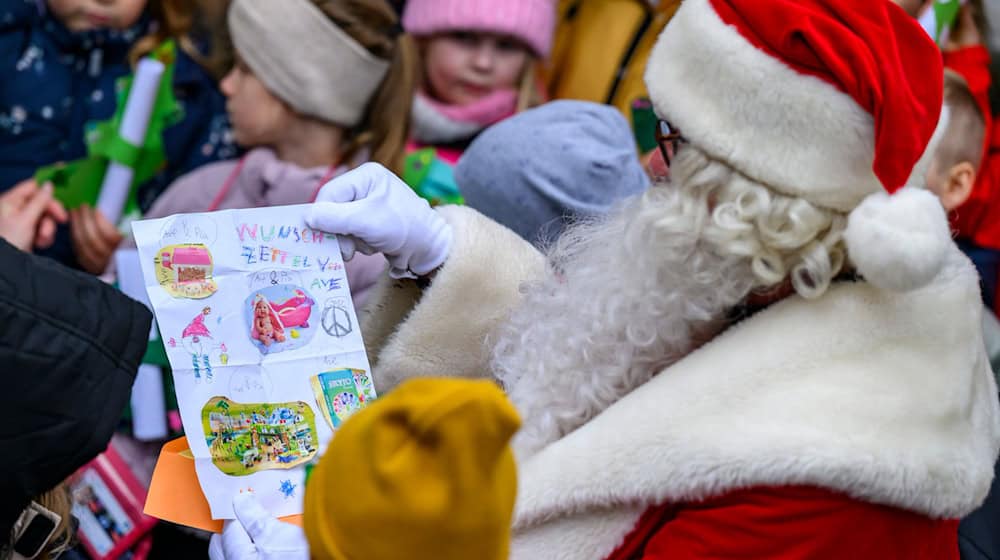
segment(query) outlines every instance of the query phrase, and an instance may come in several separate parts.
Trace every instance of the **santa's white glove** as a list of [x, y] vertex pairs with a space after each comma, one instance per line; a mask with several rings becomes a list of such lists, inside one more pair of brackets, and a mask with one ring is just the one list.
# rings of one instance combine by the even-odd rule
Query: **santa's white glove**
[[225, 522], [222, 534], [214, 534], [210, 540], [209, 553], [211, 560], [310, 560], [309, 547], [304, 532], [300, 527], [280, 521], [266, 512], [254, 495], [250, 493], [238, 494], [232, 502], [237, 519]]
[[390, 275], [395, 278], [425, 276], [440, 267], [448, 257], [452, 243], [452, 228], [434, 210], [407, 185], [387, 169], [376, 163], [367, 163], [332, 180], [322, 187], [306, 219], [309, 227], [340, 236], [341, 249], [345, 259], [351, 259], [355, 249], [367, 254], [381, 252], [390, 263]]

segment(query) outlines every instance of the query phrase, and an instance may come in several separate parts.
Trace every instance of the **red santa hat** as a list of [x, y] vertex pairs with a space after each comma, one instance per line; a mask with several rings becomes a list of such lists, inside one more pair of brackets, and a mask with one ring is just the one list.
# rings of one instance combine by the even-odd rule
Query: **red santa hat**
[[689, 141], [746, 176], [781, 193], [850, 215], [845, 238], [851, 260], [867, 280], [884, 289], [909, 290], [926, 284], [938, 273], [951, 240], [946, 218], [938, 199], [922, 188], [938, 136], [943, 130], [943, 67], [939, 50], [917, 23], [892, 2], [880, 0], [685, 0], [654, 48], [647, 67], [646, 82], [657, 112], [676, 126]]
[[205, 325], [204, 322], [205, 313], [200, 313], [186, 326], [182, 333], [182, 338], [186, 338], [190, 336], [199, 336], [211, 338], [211, 333]]

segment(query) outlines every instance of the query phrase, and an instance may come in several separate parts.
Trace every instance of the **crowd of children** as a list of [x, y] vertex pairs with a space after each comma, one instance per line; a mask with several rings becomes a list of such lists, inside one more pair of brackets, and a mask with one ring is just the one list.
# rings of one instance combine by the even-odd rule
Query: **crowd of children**
[[[0, 524], [0, 560], [27, 543], [31, 516], [57, 520], [35, 552], [69, 549], [67, 505], [54, 498], [60, 482], [101, 450], [120, 414], [146, 338], [145, 315], [96, 279], [114, 278], [114, 253], [133, 244], [125, 220], [114, 224], [91, 202], [64, 204], [72, 182], [56, 171], [84, 158], [101, 157], [94, 132], [120, 112], [124, 84], [141, 58], [154, 55], [167, 62], [174, 108], [158, 142], [164, 163], [130, 195], [143, 218], [340, 200], [320, 190], [338, 177], [386, 184], [376, 163], [398, 175], [427, 206], [467, 205], [541, 250], [581, 251], [577, 237], [559, 242], [563, 231], [593, 226], [670, 175], [676, 152], [688, 137], [662, 120], [651, 98], [670, 94], [670, 83], [651, 95], [643, 79], [658, 38], [685, 1], [499, 0], [0, 0], [0, 240], [4, 269], [27, 271], [28, 283], [6, 279], [0, 309], [26, 330], [43, 326], [56, 334], [3, 334], [0, 352], [22, 359], [8, 367], [34, 368], [75, 393], [64, 415], [45, 415], [40, 403], [50, 395], [22, 383], [27, 399], [3, 408], [27, 407], [41, 436], [77, 437], [81, 422], [99, 428], [86, 447], [47, 458], [32, 453], [5, 469]], [[516, 481], [514, 459], [506, 443], [521, 425], [516, 412], [491, 382], [410, 380], [339, 429], [305, 496], [305, 532], [274, 520], [250, 497], [240, 496], [235, 519], [210, 544], [213, 559], [286, 558], [507, 558]], [[943, 80], [943, 114], [922, 180], [948, 214], [954, 239], [979, 272], [983, 304], [992, 320], [1000, 309], [1000, 130], [989, 102], [992, 82], [983, 0], [954, 1], [944, 10], [927, 1], [894, 0], [925, 27], [929, 9], [948, 22], [946, 33], [934, 35], [946, 70], [919, 87]], [[403, 255], [356, 237], [343, 244], [351, 294], [358, 309], [392, 289], [385, 276], [431, 282], [453, 246], [452, 229], [440, 223], [422, 239], [420, 251]], [[1000, 528], [995, 482], [994, 496], [959, 529], [967, 540]], [[42, 300], [41, 286], [62, 298], [77, 294], [98, 314], [81, 318]], [[735, 15], [750, 0], [685, 0]], [[394, 537], [365, 540], [352, 537], [385, 520]], [[57, 360], [38, 340], [56, 336], [71, 359]], [[385, 247], [410, 245], [419, 228], [399, 229]], [[395, 324], [379, 325], [369, 351], [397, 335]], [[365, 207], [367, 220], [379, 220], [379, 211], [402, 199], [386, 199]], [[352, 235], [349, 226], [315, 215], [325, 231]], [[824, 245], [826, 268], [839, 268], [844, 254]], [[89, 355], [97, 357], [75, 378], [66, 368]], [[1000, 337], [1000, 322], [986, 320], [986, 341]], [[747, 194], [737, 204], [746, 214], [762, 203]], [[784, 291], [805, 293], [796, 269]], [[114, 379], [98, 381], [98, 365], [114, 371]], [[353, 493], [350, 511], [332, 497]], [[353, 451], [371, 440], [380, 445], [364, 455]], [[739, 160], [741, 146], [717, 148]], [[27, 299], [9, 297], [12, 290], [33, 290]], [[765, 52], [778, 51], [758, 38], [754, 44]], [[773, 270], [775, 261], [760, 260], [753, 266]], [[361, 472], [348, 480], [330, 473]], [[375, 463], [399, 466], [384, 473]]]
[[[223, 40], [210, 29], [199, 29], [194, 23], [210, 19], [189, 0], [169, 0], [162, 2], [115, 2], [111, 3], [8, 1], [0, 9], [0, 53], [6, 78], [2, 90], [0, 130], [0, 189], [6, 190], [23, 181], [30, 182], [40, 168], [85, 157], [88, 153], [88, 130], [94, 123], [112, 118], [118, 104], [118, 80], [129, 75], [134, 61], [170, 39], [174, 41], [172, 85], [183, 112], [181, 117], [164, 131], [162, 141], [168, 164], [138, 190], [138, 205], [147, 209], [163, 190], [182, 174], [208, 163], [234, 157], [239, 151], [231, 135], [223, 97], [212, 73], [214, 60], [206, 54]], [[84, 207], [66, 229], [62, 228], [53, 246], [46, 249], [48, 254], [67, 264], [79, 264], [94, 273], [97, 264], [88, 260], [91, 242], [103, 248], [116, 239], [114, 226]]]

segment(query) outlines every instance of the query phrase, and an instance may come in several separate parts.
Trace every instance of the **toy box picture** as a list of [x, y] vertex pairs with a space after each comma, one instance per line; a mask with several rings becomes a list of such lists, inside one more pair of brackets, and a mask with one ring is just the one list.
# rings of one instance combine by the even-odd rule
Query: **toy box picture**
[[207, 445], [214, 465], [223, 473], [234, 476], [243, 476], [268, 469], [288, 469], [309, 461], [317, 453], [315, 414], [305, 402], [269, 403], [236, 403], [225, 397], [213, 397], [202, 408], [202, 422]]
[[354, 378], [356, 387], [364, 404], [370, 404], [371, 401], [377, 398], [373, 382], [369, 373], [364, 370], [354, 369], [350, 369]]
[[336, 429], [353, 414], [370, 403], [376, 396], [367, 373], [363, 370], [345, 368], [321, 373], [311, 378], [311, 383], [322, 413], [332, 428]]
[[121, 541], [127, 537], [136, 527], [117, 499], [101, 478], [92, 470], [86, 470], [71, 486], [74, 502], [72, 508], [73, 514], [80, 524], [80, 531], [98, 555], [106, 555]]
[[127, 558], [134, 552], [137, 557], [142, 557], [142, 550], [148, 550], [150, 532], [156, 523], [155, 519], [143, 514], [143, 505], [146, 499], [146, 490], [116, 451], [113, 442], [106, 451], [80, 469], [68, 479], [72, 502], [72, 513], [77, 522], [76, 536], [87, 553], [87, 557], [96, 560], [107, 560]]

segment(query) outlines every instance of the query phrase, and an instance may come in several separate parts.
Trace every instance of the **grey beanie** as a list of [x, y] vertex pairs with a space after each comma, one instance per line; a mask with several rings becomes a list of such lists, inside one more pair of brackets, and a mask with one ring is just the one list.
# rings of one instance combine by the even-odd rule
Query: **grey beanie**
[[569, 219], [605, 214], [620, 200], [648, 189], [649, 180], [638, 159], [632, 131], [623, 116], [615, 108], [590, 102], [563, 100], [552, 102], [509, 118], [482, 132], [463, 154], [455, 169], [455, 179], [467, 205], [519, 234], [523, 238], [533, 243], [556, 238]]

